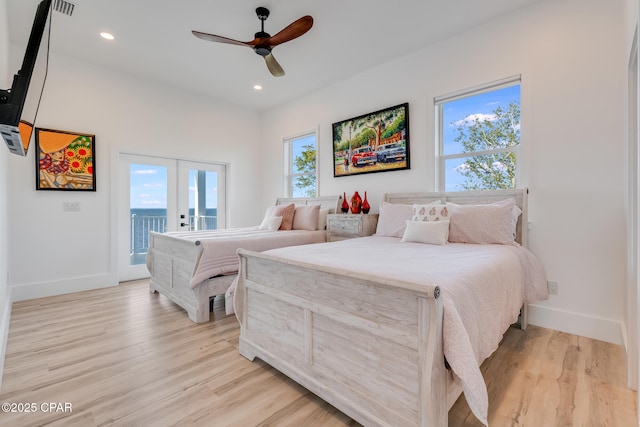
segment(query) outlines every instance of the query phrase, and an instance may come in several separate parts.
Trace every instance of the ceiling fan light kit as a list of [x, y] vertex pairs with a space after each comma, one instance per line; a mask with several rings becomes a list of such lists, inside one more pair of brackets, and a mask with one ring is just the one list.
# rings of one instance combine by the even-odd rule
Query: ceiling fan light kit
[[261, 31], [255, 33], [254, 40], [246, 42], [236, 40], [221, 36], [195, 31], [191, 31], [195, 36], [201, 39], [220, 43], [233, 44], [246, 46], [252, 48], [256, 54], [264, 57], [266, 66], [273, 76], [279, 77], [285, 75], [284, 71], [273, 55], [272, 52], [273, 47], [299, 37], [306, 33], [313, 26], [313, 18], [308, 15], [302, 17], [295, 21], [273, 36], [264, 31], [264, 21], [268, 18], [270, 13], [268, 9], [264, 7], [258, 7], [256, 10], [257, 17], [261, 22]]

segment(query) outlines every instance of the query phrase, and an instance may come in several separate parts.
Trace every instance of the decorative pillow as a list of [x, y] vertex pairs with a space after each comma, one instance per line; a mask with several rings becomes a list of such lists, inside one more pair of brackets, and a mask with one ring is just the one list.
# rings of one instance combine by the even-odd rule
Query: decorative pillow
[[413, 242], [440, 245], [445, 245], [448, 241], [450, 221], [448, 220], [437, 220], [435, 221], [406, 221], [406, 229], [402, 238], [401, 242]]
[[424, 205], [413, 204], [413, 214], [412, 221], [435, 221], [448, 220], [450, 219], [448, 206], [444, 205], [441, 205], [439, 201], [430, 204]]
[[406, 227], [406, 221], [412, 218], [413, 211], [411, 205], [401, 204], [394, 204], [383, 201], [380, 205], [377, 226], [375, 235], [381, 236], [402, 237]]
[[293, 219], [292, 228], [294, 230], [304, 230], [313, 231], [317, 229], [320, 207], [319, 203], [315, 205], [304, 205], [295, 207], [295, 211]]
[[478, 205], [461, 205], [450, 203], [445, 204], [449, 207], [450, 221], [449, 241], [460, 243], [495, 244], [515, 244], [514, 207], [514, 199], [508, 199], [497, 203]]
[[320, 209], [319, 212], [317, 225], [316, 229], [319, 230], [325, 230], [326, 228], [326, 223], [327, 215], [331, 213], [332, 213], [332, 209], [328, 208], [324, 208], [326, 209]]
[[282, 217], [265, 216], [260, 226], [259, 225], [259, 229], [263, 230], [276, 231], [278, 230], [282, 222]]
[[291, 230], [296, 207], [294, 203], [287, 205], [280, 205], [272, 206], [268, 208], [265, 214], [265, 219], [269, 217], [275, 217], [279, 216], [282, 217], [282, 221], [279, 230]]

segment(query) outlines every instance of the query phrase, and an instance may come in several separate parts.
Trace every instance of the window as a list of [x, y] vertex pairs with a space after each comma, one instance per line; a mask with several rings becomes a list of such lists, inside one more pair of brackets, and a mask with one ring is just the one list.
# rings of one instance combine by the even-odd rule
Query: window
[[520, 76], [517, 76], [435, 99], [437, 132], [438, 138], [438, 187], [440, 191], [455, 191], [516, 188], [517, 157], [520, 140]]
[[285, 173], [285, 191], [286, 197], [316, 197], [317, 191], [316, 132], [311, 132], [284, 139]]

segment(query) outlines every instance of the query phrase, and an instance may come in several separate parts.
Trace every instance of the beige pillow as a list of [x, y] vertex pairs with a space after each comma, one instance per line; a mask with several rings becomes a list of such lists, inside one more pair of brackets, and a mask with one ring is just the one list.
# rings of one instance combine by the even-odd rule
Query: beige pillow
[[293, 219], [292, 228], [294, 230], [304, 230], [313, 231], [317, 229], [320, 209], [320, 204], [314, 205], [304, 205], [296, 207]]
[[324, 208], [326, 209], [321, 209], [319, 210], [318, 221], [316, 229], [319, 230], [324, 230], [326, 229], [326, 225], [327, 215], [331, 213], [332, 213], [332, 209], [328, 208]]
[[490, 204], [476, 205], [461, 205], [450, 203], [445, 204], [449, 209], [450, 219], [449, 242], [485, 244], [515, 244], [514, 207], [514, 199], [506, 199], [506, 200]]
[[406, 221], [406, 229], [401, 242], [413, 242], [440, 245], [445, 245], [448, 241], [450, 220], [437, 220], [435, 221]]

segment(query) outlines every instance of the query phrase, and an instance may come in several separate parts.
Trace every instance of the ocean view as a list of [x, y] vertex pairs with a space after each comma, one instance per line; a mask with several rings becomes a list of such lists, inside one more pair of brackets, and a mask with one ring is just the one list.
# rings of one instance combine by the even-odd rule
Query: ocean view
[[[149, 231], [161, 232], [165, 232], [167, 228], [166, 219], [166, 209], [152, 208], [148, 209], [142, 208], [132, 208], [130, 211], [130, 254], [132, 264], [140, 264], [145, 262], [146, 254], [148, 249]], [[206, 216], [198, 218], [198, 224], [195, 224], [194, 211], [192, 207], [189, 211], [189, 218], [190, 230], [210, 230], [217, 229], [217, 208], [210, 208], [206, 210]], [[180, 230], [187, 231], [186, 226]]]

